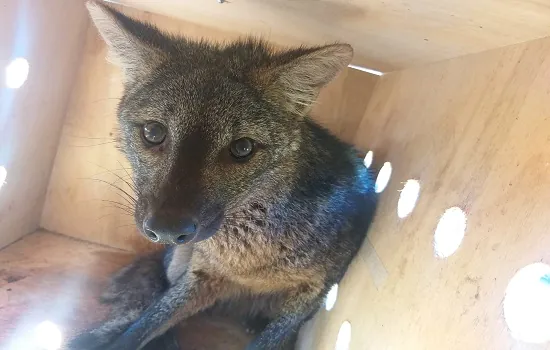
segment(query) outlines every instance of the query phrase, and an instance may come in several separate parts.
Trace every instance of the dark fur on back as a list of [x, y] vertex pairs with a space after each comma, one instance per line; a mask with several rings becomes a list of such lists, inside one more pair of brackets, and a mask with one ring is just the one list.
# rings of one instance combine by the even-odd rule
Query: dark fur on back
[[[175, 236], [184, 237], [184, 244], [168, 248], [164, 257], [143, 258], [119, 274], [104, 299], [113, 302], [113, 312], [106, 323], [72, 341], [71, 349], [106, 349], [129, 350], [143, 347], [181, 321], [199, 312], [223, 312], [242, 316], [245, 320], [260, 318], [267, 323], [248, 349], [292, 348], [298, 328], [316, 312], [330, 287], [339, 282], [362, 243], [375, 209], [373, 181], [352, 147], [340, 141], [308, 117], [308, 112], [320, 89], [350, 62], [352, 51], [348, 45], [341, 44], [276, 51], [264, 41], [248, 39], [222, 45], [170, 36], [149, 25], [135, 21], [103, 5], [91, 3], [89, 7], [93, 18], [109, 46], [112, 57], [124, 72], [125, 92], [118, 111], [122, 148], [131, 163], [138, 197], [135, 212], [136, 223], [146, 236], [155, 231], [161, 243], [172, 243]], [[234, 158], [230, 151], [233, 141], [246, 137], [254, 141], [254, 152], [244, 161]], [[143, 137], [144, 126], [153, 122], [166, 128], [166, 138], [159, 144], [150, 145]], [[154, 229], [147, 226], [154, 221]]]

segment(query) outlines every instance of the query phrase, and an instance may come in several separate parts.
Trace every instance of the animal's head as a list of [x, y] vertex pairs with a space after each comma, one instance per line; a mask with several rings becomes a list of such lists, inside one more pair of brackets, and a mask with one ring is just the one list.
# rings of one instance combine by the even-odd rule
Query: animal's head
[[123, 70], [125, 91], [118, 113], [123, 148], [131, 164], [138, 193], [135, 215], [138, 226], [149, 239], [160, 243], [177, 244], [200, 241], [211, 236], [218, 230], [226, 215], [251, 198], [276, 192], [287, 181], [291, 181], [301, 146], [303, 119], [322, 87], [336, 76], [352, 59], [352, 48], [348, 45], [340, 44], [275, 52], [264, 42], [250, 39], [224, 45], [193, 41], [163, 33], [152, 26], [133, 20], [104, 5], [92, 2], [87, 4], [92, 18], [109, 47], [111, 59]]

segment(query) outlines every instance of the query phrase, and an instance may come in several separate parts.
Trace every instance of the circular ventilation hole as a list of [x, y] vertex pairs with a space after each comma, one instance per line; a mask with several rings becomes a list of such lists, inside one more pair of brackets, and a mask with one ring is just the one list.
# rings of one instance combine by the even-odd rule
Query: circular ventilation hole
[[466, 216], [462, 209], [455, 207], [447, 209], [440, 219], [436, 228], [434, 236], [434, 252], [436, 257], [441, 258], [446, 258], [452, 255], [459, 247], [463, 240], [466, 228], [466, 223], [467, 221]]
[[328, 293], [326, 297], [325, 303], [325, 307], [327, 311], [330, 311], [334, 306], [336, 302], [338, 293], [338, 284], [334, 284]]
[[399, 198], [398, 203], [397, 211], [400, 218], [404, 218], [411, 214], [415, 207], [419, 196], [420, 190], [420, 185], [419, 181], [415, 180], [408, 180], [405, 184]]
[[39, 349], [48, 350], [57, 350], [61, 348], [63, 339], [62, 338], [62, 334], [60, 329], [57, 325], [50, 321], [45, 321], [36, 326], [34, 337], [34, 341], [36, 345]]
[[0, 190], [4, 184], [5, 184], [7, 176], [7, 171], [4, 166], [0, 166]]
[[6, 80], [5, 80], [7, 88], [15, 89], [19, 88], [24, 84], [27, 79], [29, 71], [29, 65], [26, 59], [22, 58], [16, 58], [6, 67], [5, 72]]
[[510, 281], [507, 287], [503, 305], [504, 316], [509, 329], [513, 337], [518, 340], [528, 343], [539, 344], [545, 343], [550, 341], [550, 266], [543, 263], [535, 263], [524, 267], [515, 274]]
[[373, 162], [373, 153], [372, 151], [368, 151], [364, 159], [364, 166], [369, 169]]
[[384, 191], [388, 184], [390, 180], [392, 172], [392, 167], [390, 162], [385, 162], [381, 169], [380, 170], [376, 179], [375, 186], [375, 191], [376, 193], [380, 193]]
[[337, 338], [335, 348], [335, 350], [348, 350], [350, 345], [351, 339], [351, 326], [350, 322], [346, 321], [344, 322], [343, 322], [340, 328]]

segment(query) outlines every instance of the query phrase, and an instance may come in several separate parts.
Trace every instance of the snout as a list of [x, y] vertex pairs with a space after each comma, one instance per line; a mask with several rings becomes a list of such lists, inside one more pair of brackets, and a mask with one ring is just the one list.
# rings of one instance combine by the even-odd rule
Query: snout
[[143, 232], [148, 239], [155, 243], [168, 244], [173, 244], [178, 245], [187, 243], [193, 240], [197, 234], [198, 225], [196, 221], [191, 218], [181, 218], [174, 219], [159, 215], [149, 215], [143, 222]]

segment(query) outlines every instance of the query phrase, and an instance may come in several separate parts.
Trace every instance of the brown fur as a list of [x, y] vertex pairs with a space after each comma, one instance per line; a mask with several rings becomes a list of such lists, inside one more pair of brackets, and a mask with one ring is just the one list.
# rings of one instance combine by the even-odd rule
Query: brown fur
[[[143, 234], [160, 243], [181, 245], [168, 247], [163, 258], [153, 255], [139, 260], [116, 276], [103, 299], [113, 304], [113, 311], [107, 321], [72, 341], [68, 349], [81, 350], [99, 349], [118, 350], [177, 348], [170, 329], [198, 314], [231, 316], [253, 326], [259, 332], [246, 349], [292, 349], [300, 326], [316, 312], [330, 287], [339, 281], [361, 244], [374, 212], [375, 202], [372, 179], [353, 149], [310, 120], [307, 115], [321, 88], [351, 61], [352, 51], [350, 45], [338, 44], [276, 52], [264, 41], [248, 39], [222, 45], [192, 41], [162, 33], [152, 26], [135, 21], [104, 5], [92, 2], [89, 6], [92, 17], [109, 46], [111, 55], [124, 71], [125, 92], [118, 111], [122, 148], [132, 165], [136, 194], [135, 220]], [[244, 137], [253, 140], [254, 151], [245, 159], [238, 159], [231, 153], [233, 142]], [[166, 136], [156, 145], [144, 139], [144, 129], [151, 121], [160, 126]]]

